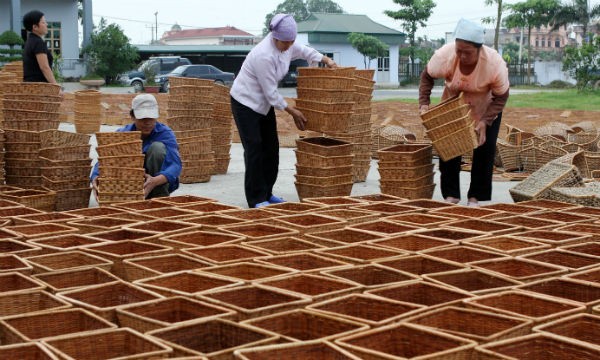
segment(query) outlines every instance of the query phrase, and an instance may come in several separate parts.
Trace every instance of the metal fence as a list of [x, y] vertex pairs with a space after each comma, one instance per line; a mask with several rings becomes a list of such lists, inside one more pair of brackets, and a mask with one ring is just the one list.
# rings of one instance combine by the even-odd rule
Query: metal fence
[[[520, 63], [517, 61], [512, 61], [506, 65], [508, 65], [509, 73], [509, 80], [511, 85], [520, 85], [533, 84], [537, 83], [537, 76], [536, 76], [533, 62], [531, 65], [530, 76], [530, 80], [528, 83], [527, 70], [527, 63]], [[412, 64], [407, 60], [400, 60], [398, 69], [399, 83], [403, 85], [410, 84], [418, 84], [420, 79], [420, 75], [426, 65], [425, 63], [418, 63]]]

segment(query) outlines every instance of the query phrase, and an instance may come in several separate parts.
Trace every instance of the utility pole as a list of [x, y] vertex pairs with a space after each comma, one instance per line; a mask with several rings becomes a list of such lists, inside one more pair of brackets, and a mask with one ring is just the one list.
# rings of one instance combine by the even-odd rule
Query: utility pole
[[155, 17], [155, 39], [157, 43], [158, 41], [158, 26], [157, 17], [158, 11], [157, 11], [154, 13]]

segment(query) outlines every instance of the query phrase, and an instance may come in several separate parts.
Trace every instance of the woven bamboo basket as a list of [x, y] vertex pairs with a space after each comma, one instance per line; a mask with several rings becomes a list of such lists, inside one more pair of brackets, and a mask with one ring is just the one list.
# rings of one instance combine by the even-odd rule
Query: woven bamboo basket
[[61, 89], [60, 85], [54, 84], [35, 82], [18, 82], [14, 83], [7, 83], [3, 85], [4, 89], [4, 93], [13, 94], [41, 95], [58, 96]]
[[130, 155], [134, 155], [141, 154], [142, 148], [141, 144], [141, 140], [136, 140], [136, 141], [117, 143], [106, 145], [98, 146], [96, 149], [99, 157], [118, 156]]
[[190, 323], [218, 318], [231, 318], [235, 311], [215, 305], [185, 297], [178, 296], [165, 299], [159, 299], [139, 304], [128, 305], [117, 309], [117, 318], [122, 325], [136, 330], [145, 333], [153, 330], [165, 328], [170, 326]]
[[[462, 91], [459, 95], [449, 98], [445, 100], [439, 104], [431, 108], [426, 112], [420, 115], [422, 120], [425, 122], [437, 116], [439, 116], [447, 112], [458, 108], [465, 105], [464, 97]], [[464, 108], [460, 111], [463, 111], [462, 116], [453, 116], [452, 119], [464, 116], [466, 114], [466, 110], [469, 110]]]
[[339, 113], [337, 112], [346, 113], [351, 112], [354, 104], [353, 102], [344, 102], [332, 103], [324, 102], [313, 100], [309, 100], [298, 98], [296, 101], [296, 106], [300, 108], [308, 109], [318, 111]]
[[433, 174], [435, 165], [433, 164], [422, 165], [414, 167], [386, 167], [384, 162], [382, 166], [381, 164], [378, 169], [380, 176], [380, 180], [404, 180], [415, 179], [432, 174]]
[[316, 185], [325, 187], [338, 185], [345, 184], [352, 182], [353, 178], [353, 174], [339, 175], [325, 177], [321, 177], [301, 175], [296, 174], [295, 178], [298, 183]]
[[41, 174], [48, 179], [56, 181], [61, 180], [85, 180], [89, 177], [91, 168], [88, 164], [87, 166], [78, 166], [70, 167], [66, 166], [58, 167], [41, 167]]
[[85, 187], [89, 185], [89, 178], [85, 177], [79, 177], [81, 178], [55, 180], [42, 176], [42, 186], [47, 189], [54, 191], [68, 190], [73, 189], [80, 189]]
[[112, 166], [106, 166], [100, 165], [98, 169], [99, 169], [99, 173], [102, 178], [111, 178], [134, 179], [138, 178], [143, 179], [144, 178], [145, 170], [143, 167], [135, 168], [124, 167]]
[[399, 144], [384, 148], [378, 151], [378, 156], [381, 162], [389, 162], [400, 161], [415, 162], [421, 159], [428, 159], [430, 162], [431, 156], [432, 146], [428, 144]]
[[[15, 316], [7, 319], [2, 324], [5, 331], [6, 340], [11, 343], [38, 341], [43, 339], [67, 334], [80, 333], [84, 333], [95, 330], [116, 328], [117, 326], [83, 309], [65, 309], [55, 311], [36, 314]], [[44, 326], [39, 326], [39, 324], [44, 324]]]
[[299, 76], [320, 76], [343, 77], [349, 77], [354, 76], [356, 69], [355, 67], [343, 67], [333, 68], [311, 67], [298, 67], [297, 70]]
[[392, 195], [400, 197], [407, 199], [432, 199], [436, 184], [432, 184], [423, 186], [415, 187], [396, 187], [389, 183], [380, 183], [382, 194]]
[[90, 136], [63, 131], [57, 130], [48, 130], [40, 132], [40, 143], [42, 148], [56, 147], [67, 146], [89, 145]]
[[99, 193], [143, 193], [143, 184], [144, 178], [136, 179], [112, 178], [98, 177], [98, 189]]
[[300, 88], [313, 88], [335, 90], [351, 89], [354, 85], [355, 79], [352, 77], [326, 76], [299, 76], [297, 79], [299, 89]]
[[458, 131], [451, 133], [432, 142], [433, 147], [435, 148], [439, 156], [442, 160], [447, 161], [463, 154], [470, 152], [478, 146], [478, 139], [472, 126], [465, 127]]
[[0, 357], [8, 359], [36, 359], [59, 360], [57, 356], [40, 343], [34, 342], [30, 342], [26, 343], [15, 344], [9, 345], [5, 345], [0, 348]]
[[39, 313], [44, 312], [63, 309], [70, 307], [69, 303], [54, 296], [49, 293], [42, 291], [31, 291], [4, 295], [0, 295], [0, 315], [3, 317], [18, 315]]
[[335, 340], [341, 347], [362, 358], [381, 359], [397, 357], [402, 358], [420, 358], [429, 360], [454, 359], [469, 359], [477, 342], [448, 334], [431, 328], [405, 323], [399, 323], [365, 331]]
[[92, 267], [96, 267], [109, 271], [112, 265], [112, 262], [98, 256], [85, 253], [81, 251], [67, 251], [51, 254], [35, 256], [28, 258], [28, 262], [32, 265], [35, 273], [42, 273], [55, 271], [81, 269]]
[[353, 145], [347, 142], [331, 138], [319, 137], [314, 137], [312, 138], [304, 138], [296, 140], [296, 144], [299, 151], [312, 154], [324, 156], [344, 156], [351, 155]]
[[515, 202], [529, 200], [542, 197], [553, 187], [578, 187], [583, 185], [583, 181], [579, 172], [576, 166], [557, 162], [550, 162], [541, 168], [526, 179], [509, 190], [511, 196]]
[[168, 111], [179, 110], [183, 110], [190, 111], [195, 113], [198, 112], [202, 113], [203, 112], [212, 112], [213, 108], [213, 102], [200, 102], [193, 100], [188, 99], [184, 100], [176, 100], [170, 98], [167, 104], [168, 106]]
[[117, 329], [110, 329], [98, 330], [82, 334], [65, 335], [47, 339], [41, 342], [62, 358], [89, 358], [155, 359], [168, 357], [173, 351], [170, 347], [161, 342], [128, 328], [121, 328]]
[[40, 210], [47, 211], [52, 211], [54, 207], [56, 193], [52, 191], [35, 190], [31, 189], [32, 190], [19, 190], [0, 193], [0, 199], [4, 199], [16, 202], [28, 207]]
[[120, 143], [125, 143], [134, 142], [140, 140], [141, 136], [141, 132], [137, 131], [131, 131], [127, 132], [99, 132], [95, 133], [96, 138], [99, 146], [107, 145], [111, 144]]
[[349, 119], [353, 112], [331, 112], [319, 111], [308, 108], [298, 107], [296, 108], [301, 111], [307, 119], [307, 123], [305, 125], [306, 129], [318, 132], [341, 131], [346, 131], [349, 124]]
[[145, 156], [141, 152], [141, 146], [140, 149], [140, 154], [130, 155], [122, 155], [114, 156], [98, 157], [98, 161], [101, 166], [112, 167], [135, 168], [143, 168], [144, 164]]
[[60, 147], [56, 147], [44, 148], [40, 149], [39, 156], [44, 158], [63, 161], [66, 160], [78, 160], [89, 159], [90, 145], [80, 145], [76, 146]]
[[359, 360], [360, 358], [328, 341], [316, 340], [310, 341], [296, 342], [273, 345], [253, 347], [245, 349], [236, 350], [234, 353], [236, 357], [242, 360], [274, 359], [287, 358], [302, 358], [309, 354], [313, 355], [317, 359], [336, 359]]
[[41, 274], [33, 275], [33, 278], [47, 285], [49, 290], [55, 293], [96, 285], [114, 282], [121, 280], [107, 271], [96, 267], [92, 267], [90, 268], [78, 268], [70, 270], [43, 273]]
[[32, 120], [36, 119], [39, 120], [54, 121], [58, 121], [60, 113], [56, 111], [54, 112], [46, 111], [24, 110], [8, 109], [4, 108], [3, 111], [4, 120], [10, 122], [19, 121]]
[[340, 167], [346, 167], [352, 165], [353, 155], [339, 156], [322, 156], [295, 150], [297, 161], [297, 165], [304, 166], [323, 168]]
[[591, 186], [593, 183], [584, 187], [563, 187], [559, 186], [551, 187], [543, 197], [550, 200], [560, 201], [562, 202], [591, 207], [600, 207], [600, 196], [598, 186]]
[[343, 89], [336, 89], [336, 91], [331, 91], [331, 89], [315, 88], [303, 88], [299, 87], [297, 90], [298, 99], [312, 100], [321, 102], [334, 103], [344, 103], [354, 101], [355, 97], [355, 92], [352, 87]]
[[294, 183], [300, 199], [308, 198], [312, 197], [335, 196], [349, 196], [352, 190], [353, 182], [344, 183], [330, 186], [327, 186], [311, 184], [302, 183], [295, 181]]
[[3, 290], [3, 294], [8, 295], [6, 294], [43, 290], [45, 289], [45, 285], [33, 279], [18, 272], [0, 273], [0, 285]]
[[58, 129], [60, 122], [59, 120], [39, 119], [8, 120], [7, 120], [5, 116], [4, 124], [4, 128], [7, 130], [33, 131], [38, 132], [46, 130]]
[[3, 99], [3, 110], [27, 110], [49, 112], [57, 112], [59, 109], [61, 103], [59, 102], [28, 101], [22, 100], [17, 100]]
[[438, 139], [442, 138], [448, 134], [457, 132], [472, 125], [472, 120], [469, 112], [464, 116], [458, 119], [454, 119], [439, 126], [425, 130], [428, 137], [432, 142], [436, 142]]
[[[211, 265], [196, 258], [194, 258], [180, 254], [170, 254], [166, 255], [154, 256], [129, 259], [124, 261], [123, 264], [127, 280], [132, 281], [156, 276], [167, 273], [204, 268]], [[174, 242], [170, 242], [169, 244], [174, 244]], [[179, 246], [178, 244], [172, 247]]]
[[176, 87], [183, 86], [187, 86], [206, 87], [210, 89], [211, 94], [213, 90], [213, 81], [211, 80], [195, 78], [191, 78], [177, 77], [169, 76], [169, 80], [171, 88]]
[[225, 278], [212, 274], [189, 271], [180, 271], [178, 272], [164, 274], [134, 281], [134, 284], [164, 296], [169, 297], [177, 295], [186, 296], [198, 295], [203, 293], [242, 285], [242, 282], [237, 282], [232, 279]]
[[499, 359], [504, 360], [520, 358], [544, 358], [547, 353], [562, 359], [567, 358], [592, 358], [600, 356], [600, 351], [594, 346], [562, 336], [546, 333], [541, 334], [532, 334], [494, 342], [477, 347], [474, 356], [483, 359]]
[[201, 100], [210, 102], [214, 89], [212, 84], [204, 83], [201, 85], [194, 84], [186, 85], [175, 84], [180, 78], [175, 79], [175, 83], [170, 80], [170, 84], [169, 95], [173, 97], [189, 97], [198, 98]]
[[15, 159], [9, 159], [5, 164], [4, 169], [7, 175], [14, 178], [23, 177], [27, 178], [28, 177], [41, 177], [41, 169], [33, 167], [19, 167], [15, 166]]
[[467, 246], [471, 246], [485, 250], [493, 251], [512, 256], [516, 256], [536, 252], [542, 250], [548, 249], [552, 246], [543, 243], [528, 239], [523, 238], [513, 235], [509, 235], [505, 236], [497, 236], [486, 238], [467, 240], [463, 241], [463, 244]]

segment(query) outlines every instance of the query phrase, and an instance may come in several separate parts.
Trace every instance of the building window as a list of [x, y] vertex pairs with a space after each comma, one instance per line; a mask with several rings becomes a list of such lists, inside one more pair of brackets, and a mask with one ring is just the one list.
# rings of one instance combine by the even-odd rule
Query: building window
[[538, 39], [536, 36], [535, 43], [535, 47], [539, 47], [540, 45], [539, 37]]
[[48, 22], [48, 32], [45, 38], [46, 44], [49, 50], [56, 55], [61, 55], [61, 22]]
[[377, 59], [378, 63], [378, 71], [389, 71], [390, 69], [389, 60], [389, 56], [385, 57], [380, 57]]
[[555, 46], [556, 48], [560, 48], [561, 44], [560, 38], [557, 37], [555, 40]]
[[546, 45], [546, 40], [547, 39], [543, 38], [541, 40], [541, 47], [545, 47]]

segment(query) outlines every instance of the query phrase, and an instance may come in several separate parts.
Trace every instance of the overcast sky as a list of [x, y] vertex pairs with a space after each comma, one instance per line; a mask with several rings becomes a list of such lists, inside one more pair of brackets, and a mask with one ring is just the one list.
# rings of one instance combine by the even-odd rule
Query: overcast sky
[[[261, 34], [266, 14], [272, 12], [284, 0], [133, 0], [93, 0], [94, 23], [98, 24], [101, 16], [105, 17], [109, 23], [118, 23], [134, 44], [145, 44], [151, 42], [154, 23], [158, 19], [158, 38], [175, 23], [181, 25], [183, 29], [209, 27], [233, 26], [256, 35]], [[437, 0], [437, 5], [428, 21], [428, 26], [417, 31], [419, 36], [426, 35], [430, 38], [441, 38], [448, 32], [452, 32], [458, 20], [462, 17], [479, 22], [483, 17], [494, 16], [496, 11], [495, 7], [485, 5], [485, 0]], [[401, 31], [399, 22], [383, 14], [383, 10], [398, 10], [399, 6], [391, 0], [336, 0], [346, 13], [355, 14], [365, 14], [378, 23]], [[505, 3], [514, 3], [519, 1], [513, 0], [505, 0]], [[600, 0], [590, 0], [592, 4], [599, 4]], [[154, 13], [158, 12], [156, 19]]]

